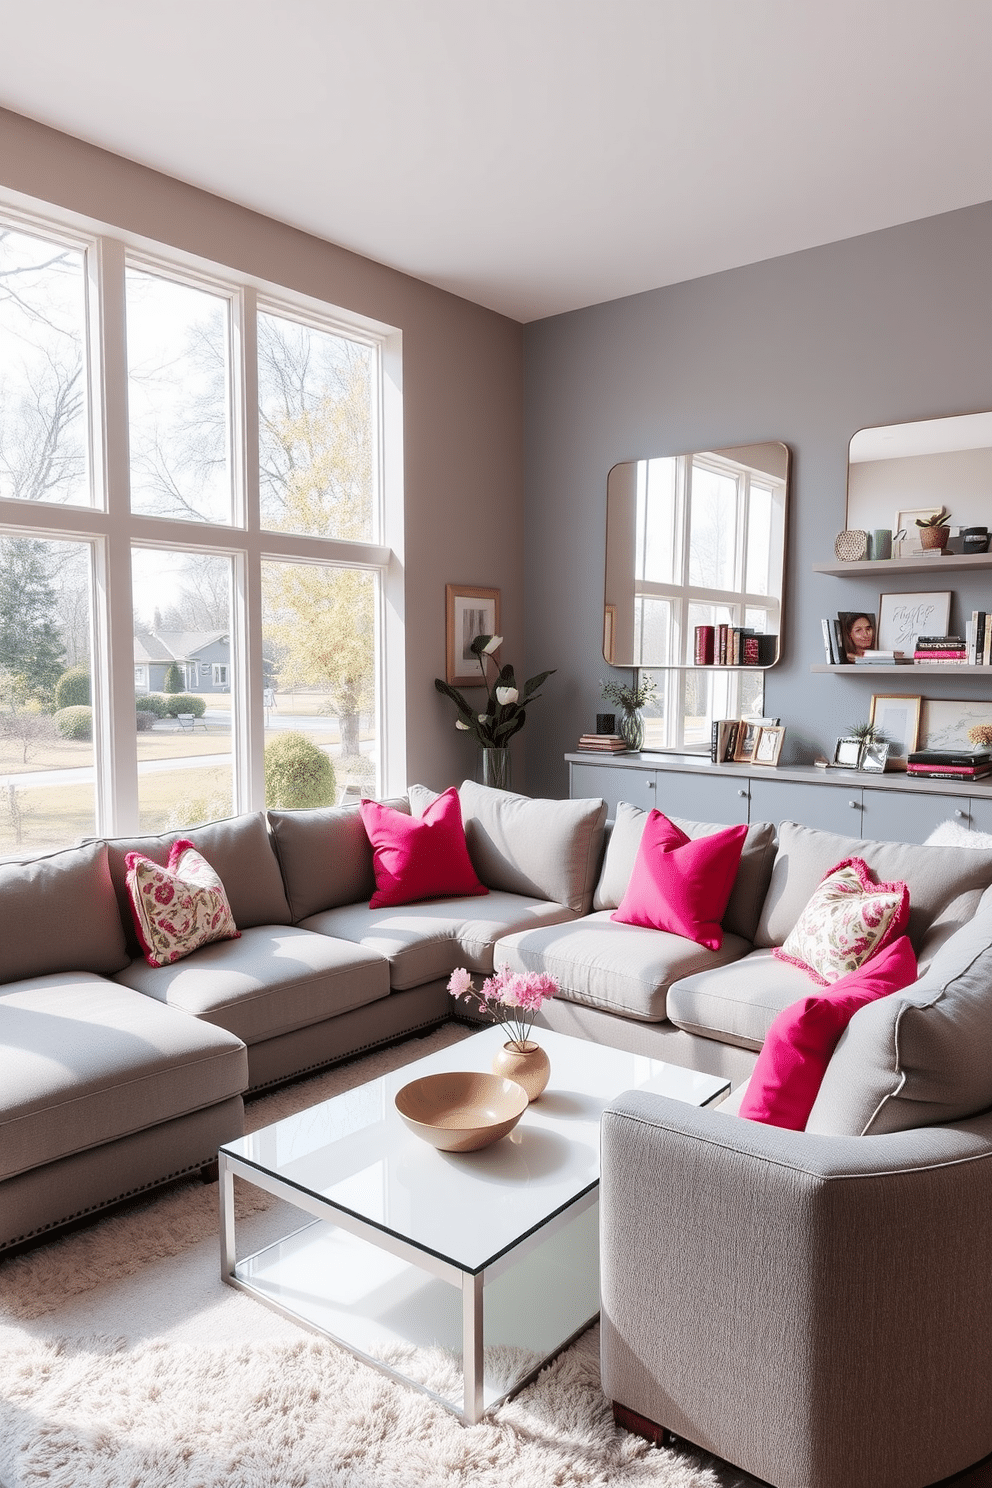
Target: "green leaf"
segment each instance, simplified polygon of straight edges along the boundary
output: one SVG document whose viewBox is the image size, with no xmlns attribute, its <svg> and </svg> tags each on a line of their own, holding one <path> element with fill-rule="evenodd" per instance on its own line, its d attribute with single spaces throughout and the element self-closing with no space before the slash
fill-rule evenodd
<svg viewBox="0 0 992 1488">
<path fill-rule="evenodd" d="M 552 675 L 556 672 L 557 669 L 551 669 L 538 674 L 530 679 L 524 684 L 523 695 L 524 700 L 530 699 L 532 694 Z"/>
<path fill-rule="evenodd" d="M 441 679 L 435 678 L 434 684 L 437 691 L 443 695 L 449 697 L 455 704 L 465 719 L 475 720 L 475 712 L 468 704 L 458 691 Z"/>
</svg>

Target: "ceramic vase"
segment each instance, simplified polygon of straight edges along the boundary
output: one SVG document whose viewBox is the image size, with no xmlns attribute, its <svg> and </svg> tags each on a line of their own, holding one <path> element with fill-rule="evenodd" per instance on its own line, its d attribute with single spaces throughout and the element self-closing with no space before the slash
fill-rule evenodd
<svg viewBox="0 0 992 1488">
<path fill-rule="evenodd" d="M 505 748 L 482 748 L 482 784 L 497 789 L 510 790 L 511 783 L 510 750 Z"/>
<path fill-rule="evenodd" d="M 640 752 L 643 746 L 644 734 L 643 720 L 639 711 L 625 711 L 620 712 L 617 718 L 617 731 L 624 740 L 627 749 L 633 752 Z"/>
<path fill-rule="evenodd" d="M 536 1100 L 547 1086 L 550 1076 L 550 1060 L 545 1050 L 531 1039 L 521 1043 L 512 1040 L 504 1044 L 493 1060 L 492 1069 L 494 1074 L 510 1079 L 522 1086 L 531 1102 Z"/>
</svg>

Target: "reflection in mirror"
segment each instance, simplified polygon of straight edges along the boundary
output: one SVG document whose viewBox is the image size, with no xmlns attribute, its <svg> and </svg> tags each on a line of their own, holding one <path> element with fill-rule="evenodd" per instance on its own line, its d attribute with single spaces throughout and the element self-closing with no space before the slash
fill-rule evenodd
<svg viewBox="0 0 992 1488">
<path fill-rule="evenodd" d="M 614 466 L 608 476 L 604 657 L 615 666 L 656 668 L 693 667 L 696 626 L 745 628 L 762 637 L 757 665 L 772 665 L 779 657 L 789 453 L 784 443 L 769 443 L 626 462 Z"/>
<path fill-rule="evenodd" d="M 906 529 L 909 544 L 893 549 L 893 556 L 908 557 L 920 547 L 915 517 L 944 507 L 949 510 L 952 535 L 958 527 L 992 526 L 992 413 L 986 412 L 863 429 L 856 433 L 850 442 L 846 527 L 865 531 Z M 961 551 L 960 540 L 952 536 L 950 550 Z"/>
</svg>

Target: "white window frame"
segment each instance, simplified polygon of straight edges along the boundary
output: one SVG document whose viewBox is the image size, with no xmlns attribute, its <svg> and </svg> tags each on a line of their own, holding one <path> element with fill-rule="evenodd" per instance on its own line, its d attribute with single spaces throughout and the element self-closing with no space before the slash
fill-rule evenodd
<svg viewBox="0 0 992 1488">
<path fill-rule="evenodd" d="M 229 668 L 228 664 L 222 663 L 212 663 L 212 685 L 225 687 L 229 685 Z"/>
<path fill-rule="evenodd" d="M 89 459 L 91 506 L 0 500 L 0 530 L 4 535 L 86 540 L 92 549 L 94 742 L 96 763 L 96 832 L 100 835 L 130 834 L 139 829 L 131 577 L 131 546 L 218 554 L 233 559 L 234 597 L 229 680 L 232 696 L 234 810 L 245 811 L 264 808 L 264 735 L 261 564 L 268 559 L 365 569 L 378 575 L 376 736 L 379 748 L 378 783 L 384 794 L 398 794 L 406 788 L 406 767 L 402 400 L 402 334 L 395 328 L 277 285 L 41 204 L 26 209 L 23 198 L 0 189 L 0 222 L 85 252 L 88 291 L 87 356 L 91 419 Z M 371 345 L 376 352 L 377 461 L 377 541 L 365 543 L 263 530 L 259 514 L 256 313 L 259 308 Z M 130 511 L 124 270 L 127 265 L 228 297 L 231 305 L 232 467 L 234 507 L 232 524 L 210 523 L 142 515 Z"/>
</svg>

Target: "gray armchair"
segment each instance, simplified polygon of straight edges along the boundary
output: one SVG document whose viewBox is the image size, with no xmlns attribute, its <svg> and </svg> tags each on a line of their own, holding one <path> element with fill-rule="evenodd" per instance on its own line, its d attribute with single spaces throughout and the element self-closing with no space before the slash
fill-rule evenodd
<svg viewBox="0 0 992 1488">
<path fill-rule="evenodd" d="M 602 1379 L 613 1402 L 781 1488 L 920 1488 L 980 1460 L 992 1447 L 992 1113 L 950 1124 L 873 1136 L 825 1136 L 767 1127 L 648 1093 L 627 1092 L 604 1115 L 602 1135 Z"/>
</svg>

